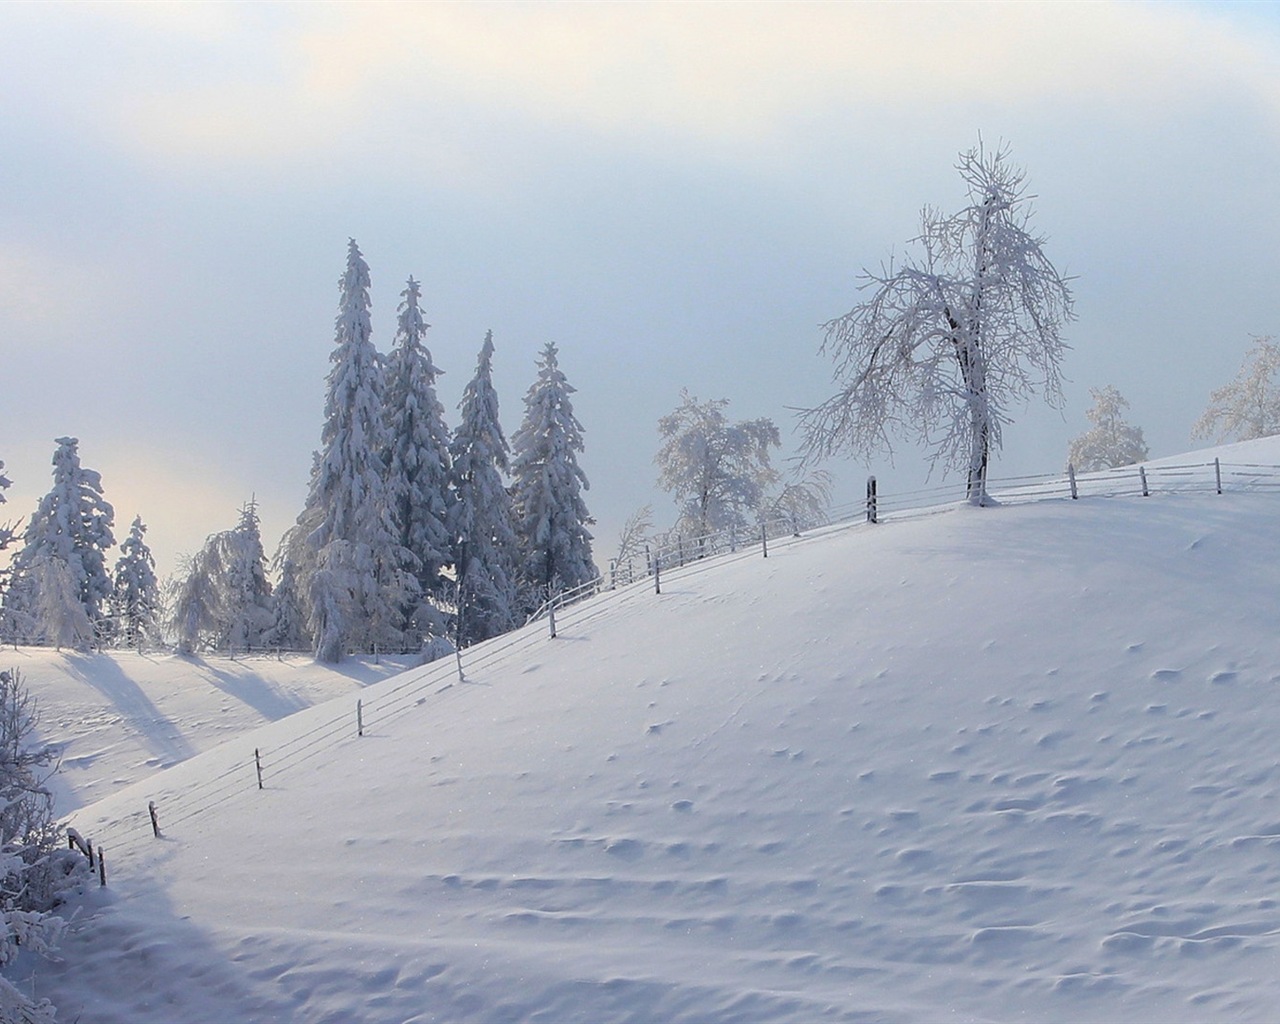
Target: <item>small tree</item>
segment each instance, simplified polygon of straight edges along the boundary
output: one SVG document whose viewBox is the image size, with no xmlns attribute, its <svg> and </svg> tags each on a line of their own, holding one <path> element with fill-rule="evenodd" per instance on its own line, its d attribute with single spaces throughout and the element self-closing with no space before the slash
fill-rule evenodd
<svg viewBox="0 0 1280 1024">
<path fill-rule="evenodd" d="M 38 718 L 36 703 L 24 685 L 17 669 L 0 672 L 0 967 L 10 964 L 22 948 L 45 956 L 53 953 L 66 922 L 54 912 L 68 890 L 86 877 L 88 869 L 85 858 L 60 848 L 60 830 L 53 819 L 53 798 L 46 784 L 57 764 L 57 748 L 34 741 Z M 5 978 L 0 977 L 0 1022 L 53 1023 L 55 1010 L 46 1000 L 36 1004 Z"/>
<path fill-rule="evenodd" d="M 620 532 L 615 563 L 619 569 L 644 555 L 645 545 L 654 528 L 652 505 L 646 504 L 635 511 L 627 518 Z"/>
<path fill-rule="evenodd" d="M 531 592 L 531 605 L 557 591 L 572 588 L 598 577 L 591 553 L 592 536 L 587 527 L 593 522 L 580 493 L 590 487 L 575 454 L 583 451 L 582 427 L 574 415 L 570 397 L 575 391 L 559 368 L 556 346 L 548 342 L 539 360 L 538 376 L 525 397 L 525 415 L 521 426 L 512 439 L 516 530 L 525 562 L 524 579 Z"/>
<path fill-rule="evenodd" d="M 1045 239 L 1030 229 L 1031 208 L 1023 171 L 1010 163 L 1005 147 L 989 153 L 980 145 L 961 155 L 957 168 L 969 191 L 969 204 L 951 217 L 926 207 L 915 254 L 876 273 L 863 271 L 863 286 L 871 295 L 849 312 L 826 323 L 822 351 L 835 358 L 837 393 L 801 415 L 806 458 L 815 459 L 845 452 L 868 458 L 875 450 L 892 450 L 890 434 L 899 430 L 929 446 L 934 465 L 965 470 L 969 501 L 984 504 L 989 458 L 999 449 L 1010 406 L 1041 389 L 1051 406 L 1060 403 L 1061 327 L 1073 317 L 1069 286 L 1042 251 Z"/>
<path fill-rule="evenodd" d="M 18 523 L 14 522 L 0 523 L 0 552 L 6 550 L 11 544 L 17 535 Z M 10 577 L 11 567 L 7 566 L 0 570 L 0 601 L 3 601 Z M 0 459 L 0 504 L 4 504 L 6 500 L 3 491 L 11 485 L 11 481 L 3 474 L 4 462 Z"/>
<path fill-rule="evenodd" d="M 659 469 L 659 485 L 673 493 L 680 507 L 677 529 L 697 537 L 700 547 L 710 533 L 731 528 L 744 529 L 762 510 L 764 494 L 779 479 L 769 452 L 781 444 L 777 426 L 768 418 L 730 423 L 722 412 L 729 402 L 725 399 L 700 402 L 684 390 L 680 407 L 659 421 L 658 427 L 663 443 L 654 459 Z"/>
<path fill-rule="evenodd" d="M 770 516 L 784 518 L 796 531 L 814 528 L 826 524 L 831 495 L 831 475 L 823 470 L 808 470 L 798 469 L 776 495 L 767 500 L 767 511 Z"/>
<path fill-rule="evenodd" d="M 1088 472 L 1137 463 L 1148 458 L 1148 449 L 1141 429 L 1126 422 L 1123 413 L 1130 405 L 1113 386 L 1089 390 L 1095 404 L 1085 415 L 1094 426 L 1071 442 L 1068 453 L 1068 464 L 1078 471 Z"/>
<path fill-rule="evenodd" d="M 1280 433 L 1280 389 L 1276 379 L 1280 369 L 1280 346 L 1269 336 L 1256 336 L 1236 378 L 1212 392 L 1207 409 L 1192 430 L 1192 440 L 1211 440 L 1218 443 L 1225 441 L 1248 440 Z"/>
<path fill-rule="evenodd" d="M 115 641 L 129 648 L 142 648 L 155 634 L 159 607 L 159 593 L 154 558 L 145 541 L 146 527 L 140 516 L 136 516 L 131 526 L 130 535 L 120 546 L 121 554 L 115 567 L 113 601 L 116 632 Z"/>
<path fill-rule="evenodd" d="M 186 563 L 185 572 L 177 589 L 172 621 L 180 652 L 190 654 L 201 648 L 243 650 L 266 646 L 269 632 L 275 623 L 271 587 L 266 578 L 264 553 L 261 541 L 256 502 L 252 500 L 240 509 L 240 520 L 236 527 L 210 536 L 198 554 Z"/>
</svg>

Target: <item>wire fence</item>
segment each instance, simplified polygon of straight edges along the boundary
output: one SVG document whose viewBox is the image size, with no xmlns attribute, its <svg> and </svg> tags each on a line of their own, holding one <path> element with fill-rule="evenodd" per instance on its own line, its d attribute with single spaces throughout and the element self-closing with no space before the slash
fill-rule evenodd
<svg viewBox="0 0 1280 1024">
<path fill-rule="evenodd" d="M 161 835 L 196 834 L 189 827 L 214 808 L 236 801 L 250 803 L 281 780 L 292 778 L 321 753 L 365 741 L 371 726 L 382 730 L 417 707 L 445 696 L 473 676 L 497 667 L 555 636 L 558 629 L 583 627 L 623 605 L 642 601 L 666 579 L 685 579 L 750 558 L 758 558 L 812 534 L 851 526 L 919 518 L 950 510 L 967 501 L 962 484 L 880 495 L 871 477 L 866 501 L 830 508 L 827 515 L 805 521 L 786 515 L 769 517 L 750 530 L 740 527 L 694 536 L 654 537 L 627 564 L 613 563 L 606 574 L 550 598 L 523 627 L 378 683 L 353 703 L 334 701 L 300 713 L 315 718 L 306 728 L 270 748 L 234 740 L 202 756 L 210 759 L 211 773 L 195 783 L 165 785 L 164 772 L 153 778 Z M 1049 474 L 988 480 L 987 490 L 992 503 L 1007 504 L 1173 494 L 1280 490 L 1280 466 L 1214 462 L 1146 465 L 1082 474 Z M 101 826 L 91 840 L 117 860 L 155 840 L 149 806 L 140 800 L 137 810 Z M 70 823 L 84 822 L 91 807 L 70 815 Z"/>
</svg>

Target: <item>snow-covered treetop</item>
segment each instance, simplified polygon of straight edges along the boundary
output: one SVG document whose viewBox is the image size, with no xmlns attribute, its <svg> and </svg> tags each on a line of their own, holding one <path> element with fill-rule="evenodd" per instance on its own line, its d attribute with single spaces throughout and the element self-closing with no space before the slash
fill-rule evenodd
<svg viewBox="0 0 1280 1024">
<path fill-rule="evenodd" d="M 1123 413 L 1130 405 L 1112 385 L 1101 389 L 1091 388 L 1090 393 L 1095 403 L 1086 414 L 1093 427 L 1072 441 L 1068 453 L 1068 464 L 1080 471 L 1086 472 L 1133 464 L 1148 458 L 1148 449 L 1141 429 L 1126 422 Z"/>
</svg>

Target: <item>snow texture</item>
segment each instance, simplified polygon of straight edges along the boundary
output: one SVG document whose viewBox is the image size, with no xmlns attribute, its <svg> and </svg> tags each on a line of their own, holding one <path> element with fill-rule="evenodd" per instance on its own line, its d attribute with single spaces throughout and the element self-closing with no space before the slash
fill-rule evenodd
<svg viewBox="0 0 1280 1024">
<path fill-rule="evenodd" d="M 643 583 L 564 610 L 554 641 L 539 624 L 467 651 L 465 683 L 446 662 L 365 687 L 365 735 L 357 738 L 351 697 L 276 721 L 76 811 L 73 825 L 106 846 L 111 884 L 82 900 L 57 964 L 20 963 L 15 979 L 56 1003 L 64 1019 L 100 1022 L 333 1021 L 843 1021 L 1273 1020 L 1280 995 L 1280 813 L 1276 805 L 1280 636 L 1273 626 L 1280 579 L 1280 494 L 1261 492 L 1050 501 L 832 529 L 667 574 L 660 597 Z M 82 674 L 85 704 L 62 717 L 71 748 L 99 688 L 127 701 L 136 654 L 104 660 L 22 651 L 32 686 L 68 687 L 48 674 L 57 663 Z M 1280 441 L 1241 447 L 1244 461 L 1280 464 Z M 175 743 L 204 746 L 211 727 L 194 716 Z M 150 837 L 147 802 L 158 803 L 164 839 Z M 264 757 L 265 790 L 254 783 L 253 749 Z"/>
</svg>

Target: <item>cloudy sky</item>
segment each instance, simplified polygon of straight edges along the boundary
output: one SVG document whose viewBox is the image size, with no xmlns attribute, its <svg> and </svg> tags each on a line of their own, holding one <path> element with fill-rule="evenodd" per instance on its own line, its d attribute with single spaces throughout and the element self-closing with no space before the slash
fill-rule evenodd
<svg viewBox="0 0 1280 1024">
<path fill-rule="evenodd" d="M 1280 333 L 1276 302 L 1280 217 L 1280 11 L 1270 4 L 1017 3 L 949 4 L 72 4 L 0 4 L 0 347 L 4 380 L 0 457 L 6 464 L 10 518 L 28 514 L 47 487 L 55 436 L 78 435 L 84 464 L 101 471 L 121 537 L 140 511 L 163 572 L 211 532 L 235 525 L 237 506 L 256 493 L 269 550 L 302 505 L 320 417 L 346 239 L 356 237 L 372 269 L 375 338 L 386 349 L 406 276 L 421 279 L 442 400 L 453 415 L 486 330 L 493 329 L 505 428 L 514 432 L 542 344 L 556 342 L 587 434 L 586 468 L 602 565 L 628 512 L 651 501 L 662 524 L 673 507 L 655 488 L 656 419 L 676 406 L 681 391 L 729 399 L 734 418 L 774 417 L 793 449 L 792 408 L 817 404 L 830 390 L 818 325 L 855 303 L 858 271 L 905 247 L 925 203 L 951 210 L 963 201 L 955 155 L 978 140 L 1004 140 L 1027 170 L 1049 256 L 1077 281 L 1064 411 L 1035 404 L 1018 413 L 995 474 L 1056 470 L 1085 420 L 1089 387 L 1116 385 L 1156 456 L 1182 451 L 1210 390 L 1233 376 L 1254 334 Z M 922 480 L 921 456 L 907 448 L 873 465 L 885 489 Z M 840 461 L 830 465 L 842 498 L 858 492 L 868 468 Z"/>
</svg>

